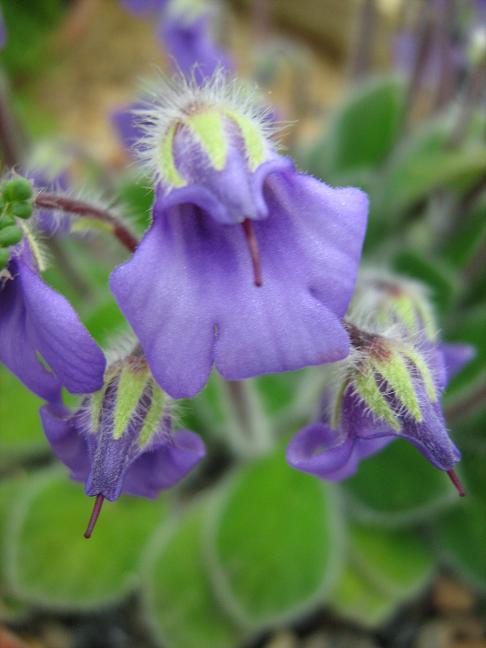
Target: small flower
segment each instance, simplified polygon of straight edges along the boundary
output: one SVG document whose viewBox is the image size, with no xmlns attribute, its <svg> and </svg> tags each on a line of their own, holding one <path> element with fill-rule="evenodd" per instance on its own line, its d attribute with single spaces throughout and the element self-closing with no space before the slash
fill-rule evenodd
<svg viewBox="0 0 486 648">
<path fill-rule="evenodd" d="M 332 395 L 327 394 L 325 411 L 321 421 L 303 428 L 292 440 L 287 450 L 287 461 L 295 468 L 329 480 L 342 480 L 355 473 L 361 460 L 379 451 L 398 437 L 408 440 L 437 468 L 447 472 L 460 494 L 464 494 L 453 469 L 460 458 L 460 453 L 449 437 L 440 405 L 440 396 L 447 382 L 473 355 L 472 349 L 465 345 L 430 344 L 426 340 L 422 345 L 400 336 L 386 336 L 367 332 L 348 324 L 354 351 L 343 364 L 341 376 Z"/>
<path fill-rule="evenodd" d="M 86 495 L 97 497 L 87 534 L 89 538 L 103 499 L 116 500 L 122 492 L 149 498 L 155 498 L 161 490 L 171 487 L 192 470 L 205 454 L 204 444 L 196 434 L 186 430 L 172 431 L 173 403 L 156 384 L 141 353 L 136 350 L 123 359 L 115 362 L 108 367 L 102 389 L 84 399 L 81 407 L 73 413 L 59 403 L 43 406 L 41 416 L 47 438 L 55 454 L 70 469 L 72 479 L 84 482 Z"/>
<path fill-rule="evenodd" d="M 136 144 L 143 138 L 144 132 L 144 128 L 140 121 L 138 114 L 141 111 L 148 109 L 149 105 L 142 101 L 135 101 L 124 107 L 118 108 L 111 113 L 111 122 L 119 137 L 123 146 L 127 153 L 133 155 Z"/>
<path fill-rule="evenodd" d="M 340 322 L 352 294 L 366 226 L 367 199 L 364 193 L 353 188 L 334 189 L 313 178 L 296 171 L 291 161 L 279 155 L 269 135 L 270 124 L 248 95 L 248 90 L 219 76 L 201 89 L 187 83 L 180 86 L 162 88 L 155 110 L 140 114 L 145 123 L 144 158 L 157 183 L 152 225 L 131 260 L 113 272 L 110 286 L 120 306 L 139 339 L 157 382 L 174 398 L 194 396 L 206 383 L 213 363 L 225 378 L 234 380 L 339 360 L 347 355 L 350 341 Z"/>
<path fill-rule="evenodd" d="M 395 275 L 382 269 L 378 270 L 366 269 L 360 273 L 348 316 L 354 321 L 365 322 L 372 329 L 384 330 L 395 325 L 405 336 L 423 335 L 429 342 L 434 342 L 437 338 L 437 327 L 435 314 L 431 305 L 429 295 L 423 285 L 411 279 Z"/>
<path fill-rule="evenodd" d="M 102 384 L 105 362 L 103 354 L 82 324 L 68 301 L 43 282 L 39 272 L 43 269 L 42 252 L 29 226 L 17 220 L 15 226 L 21 233 L 20 241 L 1 251 L 7 253 L 7 265 L 0 273 L 0 361 L 32 391 L 42 398 L 49 401 L 58 399 L 60 391 L 63 386 L 73 393 L 87 393 L 99 389 Z M 2 228 L 0 234 L 7 229 Z"/>
<path fill-rule="evenodd" d="M 198 84 L 202 84 L 214 74 L 217 69 L 233 70 L 233 64 L 229 57 L 217 43 L 213 31 L 213 25 L 215 21 L 215 6 L 211 7 L 209 3 L 198 0 L 172 0 L 167 6 L 159 28 L 159 36 L 173 62 L 175 69 L 188 78 L 193 78 Z"/>
<path fill-rule="evenodd" d="M 343 364 L 341 376 L 332 395 L 327 398 L 327 408 L 321 421 L 306 427 L 295 436 L 287 449 L 287 460 L 293 467 L 329 480 L 340 480 L 350 476 L 356 471 L 361 460 L 379 451 L 395 438 L 403 438 L 414 444 L 434 466 L 448 473 L 452 480 L 458 482 L 452 467 L 460 460 L 460 454 L 448 435 L 440 404 L 440 395 L 453 372 L 459 369 L 470 356 L 471 350 L 464 345 L 422 346 L 400 337 L 385 336 L 367 332 L 348 324 L 354 351 Z M 444 363 L 448 363 L 448 372 Z"/>
<path fill-rule="evenodd" d="M 169 56 L 175 71 L 201 84 L 211 77 L 217 69 L 233 70 L 233 64 L 230 58 L 216 42 L 213 31 L 214 24 L 217 17 L 217 3 L 213 3 L 206 0 L 123 0 L 122 4 L 128 10 L 140 16 L 149 15 L 159 12 L 160 16 L 158 35 Z"/>
</svg>

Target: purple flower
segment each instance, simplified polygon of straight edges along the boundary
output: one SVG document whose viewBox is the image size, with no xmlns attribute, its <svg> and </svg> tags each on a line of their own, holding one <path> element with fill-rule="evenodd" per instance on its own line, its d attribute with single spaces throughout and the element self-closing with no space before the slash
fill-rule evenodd
<svg viewBox="0 0 486 648">
<path fill-rule="evenodd" d="M 216 42 L 213 31 L 213 27 L 216 17 L 214 9 L 208 3 L 190 2 L 178 0 L 123 0 L 122 4 L 127 9 L 138 15 L 148 15 L 159 12 L 161 16 L 158 31 L 158 36 L 171 60 L 174 70 L 202 85 L 218 69 L 233 70 L 233 64 L 230 58 Z"/>
<path fill-rule="evenodd" d="M 144 126 L 140 122 L 137 112 L 143 110 L 147 110 L 149 106 L 146 102 L 140 101 L 136 101 L 124 107 L 114 110 L 111 114 L 111 121 L 126 151 L 133 155 L 136 144 L 142 139 L 144 132 Z"/>
<path fill-rule="evenodd" d="M 322 420 L 303 429 L 292 440 L 287 450 L 287 461 L 295 468 L 329 480 L 342 480 L 355 473 L 360 461 L 377 452 L 398 437 L 408 440 L 436 467 L 447 472 L 455 480 L 453 466 L 460 460 L 460 454 L 448 435 L 440 404 L 440 396 L 448 379 L 471 357 L 471 349 L 465 345 L 433 345 L 425 343 L 421 349 L 411 343 L 364 332 L 352 327 L 351 332 L 355 353 L 331 397 L 327 399 L 328 409 Z"/>
<path fill-rule="evenodd" d="M 193 396 L 205 385 L 213 364 L 225 378 L 235 380 L 335 361 L 348 355 L 349 341 L 340 321 L 346 311 L 353 290 L 366 226 L 367 196 L 355 188 L 334 189 L 309 176 L 297 172 L 290 161 L 278 155 L 265 133 L 269 122 L 258 121 L 250 108 L 243 112 L 241 107 L 249 98 L 241 95 L 215 97 L 221 89 L 209 86 L 202 90 L 186 89 L 186 97 L 164 90 L 158 112 L 148 116 L 146 154 L 158 179 L 152 225 L 131 260 L 113 272 L 110 285 L 120 307 L 138 337 L 157 382 L 174 398 Z"/>
<path fill-rule="evenodd" d="M 212 32 L 212 16 L 206 12 L 199 14 L 185 13 L 173 9 L 169 6 L 165 19 L 161 21 L 159 29 L 159 36 L 170 57 L 176 71 L 180 72 L 188 78 L 193 77 L 197 83 L 202 84 L 214 74 L 217 69 L 232 70 L 234 66 L 228 55 L 217 45 Z"/>
<path fill-rule="evenodd" d="M 10 260 L 6 269 L 0 273 L 0 361 L 32 391 L 45 400 L 52 401 L 58 399 L 60 391 L 63 386 L 73 393 L 88 393 L 99 389 L 102 383 L 105 366 L 104 355 L 81 323 L 75 312 L 66 299 L 44 283 L 40 275 L 41 257 L 34 239 L 28 234 L 19 245 L 10 249 Z"/>
<path fill-rule="evenodd" d="M 161 11 L 165 6 L 169 0 L 122 0 L 122 4 L 124 8 L 133 13 L 139 15 L 149 14 L 153 13 L 157 11 Z"/>
<path fill-rule="evenodd" d="M 86 494 L 97 498 L 87 535 L 90 535 L 104 498 L 113 501 L 123 493 L 153 498 L 162 490 L 173 486 L 192 470 L 205 454 L 204 444 L 196 434 L 186 430 L 172 431 L 173 403 L 159 388 L 152 377 L 143 356 L 136 351 L 126 358 L 113 363 L 107 370 L 104 385 L 100 391 L 86 397 L 80 409 L 73 413 L 60 404 L 51 404 L 41 408 L 41 417 L 47 438 L 55 454 L 70 469 L 72 479 L 84 482 Z"/>
</svg>

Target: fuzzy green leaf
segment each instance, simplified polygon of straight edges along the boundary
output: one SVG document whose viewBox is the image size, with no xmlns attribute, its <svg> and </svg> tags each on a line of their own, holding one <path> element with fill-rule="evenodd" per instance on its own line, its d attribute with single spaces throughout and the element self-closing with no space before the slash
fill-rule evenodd
<svg viewBox="0 0 486 648">
<path fill-rule="evenodd" d="M 198 503 L 185 513 L 183 517 L 169 529 L 163 529 L 155 537 L 147 554 L 143 570 L 144 600 L 150 626 L 162 645 L 172 648 L 225 648 L 236 644 L 241 633 L 224 613 L 213 592 L 206 570 L 206 566 L 202 553 L 202 527 L 207 510 L 208 501 Z"/>
<path fill-rule="evenodd" d="M 480 587 L 486 589 L 486 503 L 483 492 L 480 497 L 470 496 L 453 509 L 440 518 L 436 527 L 437 535 L 436 539 L 438 547 L 445 553 L 446 560 L 461 574 Z"/>
<path fill-rule="evenodd" d="M 368 522 L 392 526 L 401 526 L 429 518 L 451 504 L 457 496 L 446 475 L 429 464 L 416 448 L 405 441 L 397 439 L 378 454 L 361 463 L 357 473 L 344 483 L 345 490 L 349 497 L 353 512 L 358 519 Z"/>
<path fill-rule="evenodd" d="M 4 464 L 14 460 L 41 452 L 49 448 L 41 426 L 38 410 L 43 401 L 33 394 L 25 387 L 7 370 L 0 368 L 0 419 L 1 423 L 0 440 L 0 464 Z"/>
<path fill-rule="evenodd" d="M 91 608 L 121 597 L 138 582 L 137 572 L 141 553 L 155 528 L 165 516 L 167 507 L 164 500 L 154 502 L 123 496 L 115 503 L 106 502 L 92 538 L 88 541 L 82 537 L 94 500 L 86 497 L 80 484 L 69 481 L 64 470 L 52 469 L 35 474 L 29 481 L 10 510 L 5 552 L 7 579 L 12 591 L 21 598 L 45 606 L 63 609 Z"/>
<path fill-rule="evenodd" d="M 341 523 L 333 489 L 313 478 L 287 467 L 283 455 L 279 452 L 244 468 L 231 480 L 214 510 L 208 525 L 208 554 L 215 586 L 222 603 L 236 619 L 250 628 L 257 628 L 307 609 L 323 597 L 333 580 L 340 565 Z"/>
<path fill-rule="evenodd" d="M 377 588 L 356 566 L 348 564 L 331 595 L 331 609 L 341 616 L 361 625 L 371 628 L 377 627 L 384 623 L 393 613 L 399 602 L 393 597 Z"/>
<path fill-rule="evenodd" d="M 431 553 L 424 541 L 418 536 L 416 531 L 410 531 L 405 529 L 395 530 L 359 525 L 354 525 L 351 530 L 351 552 L 354 560 L 373 583 L 383 591 L 391 596 L 410 596 L 423 588 L 430 578 L 434 564 Z"/>
</svg>

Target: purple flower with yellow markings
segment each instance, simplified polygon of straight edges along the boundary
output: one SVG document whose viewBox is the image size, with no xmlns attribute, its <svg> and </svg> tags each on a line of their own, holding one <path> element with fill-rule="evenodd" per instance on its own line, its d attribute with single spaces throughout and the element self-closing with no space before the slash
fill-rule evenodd
<svg viewBox="0 0 486 648">
<path fill-rule="evenodd" d="M 156 198 L 153 210 L 153 223 L 132 258 L 113 272 L 110 285 L 119 305 L 137 335 L 157 382 L 174 398 L 193 396 L 205 385 L 213 364 L 225 378 L 235 380 L 344 359 L 349 350 L 349 338 L 341 323 L 353 291 L 366 225 L 368 200 L 363 192 L 353 188 L 335 189 L 295 169 L 291 161 L 279 155 L 269 133 L 272 124 L 256 108 L 247 90 L 218 77 L 201 89 L 190 85 L 162 88 L 154 109 L 139 116 L 145 123 L 144 157 L 156 180 Z"/>
<path fill-rule="evenodd" d="M 129 356 L 110 365 L 106 372 L 104 384 L 101 390 L 85 398 L 80 409 L 73 413 L 60 404 L 49 404 L 41 409 L 41 417 L 47 438 L 55 454 L 70 469 L 72 479 L 84 482 L 86 495 L 96 497 L 93 513 L 86 535 L 90 536 L 104 498 L 114 501 L 123 493 L 153 498 L 163 490 L 173 486 L 192 470 L 205 454 L 204 444 L 196 434 L 186 430 L 173 431 L 173 403 L 154 381 L 144 358 L 137 350 Z"/>
<path fill-rule="evenodd" d="M 472 347 L 461 344 L 442 344 L 437 341 L 432 311 L 423 292 L 415 282 L 375 274 L 360 283 L 350 315 L 372 308 L 368 313 L 369 330 L 347 323 L 353 351 L 339 369 L 337 378 L 324 397 L 323 415 L 319 421 L 304 428 L 292 440 L 287 451 L 287 461 L 295 468 L 328 480 L 341 480 L 355 473 L 361 460 L 379 451 L 396 438 L 404 438 L 414 445 L 437 468 L 447 472 L 461 494 L 462 490 L 454 471 L 454 466 L 460 459 L 460 453 L 449 436 L 440 403 L 440 397 L 448 382 L 474 354 Z M 393 327 L 385 334 L 377 333 L 381 324 Z"/>
<path fill-rule="evenodd" d="M 41 278 L 40 271 L 43 267 L 42 255 L 36 241 L 26 226 L 25 236 L 18 244 L 9 248 L 9 261 L 7 266 L 0 274 L 0 361 L 32 391 L 47 401 L 57 400 L 62 386 L 74 393 L 88 393 L 99 389 L 102 384 L 105 362 L 103 354 L 80 321 L 74 310 L 65 298 L 48 286 Z"/>
</svg>

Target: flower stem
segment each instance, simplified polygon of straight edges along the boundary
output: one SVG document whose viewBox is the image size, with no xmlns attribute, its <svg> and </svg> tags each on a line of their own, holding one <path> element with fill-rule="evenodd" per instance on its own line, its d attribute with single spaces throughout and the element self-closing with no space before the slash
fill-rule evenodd
<svg viewBox="0 0 486 648">
<path fill-rule="evenodd" d="M 37 195 L 34 200 L 35 206 L 40 209 L 53 209 L 83 217 L 88 217 L 100 221 L 109 225 L 112 233 L 125 248 L 132 252 L 136 249 L 139 241 L 126 227 L 117 217 L 102 209 L 83 201 L 54 193 L 42 192 Z"/>
</svg>

